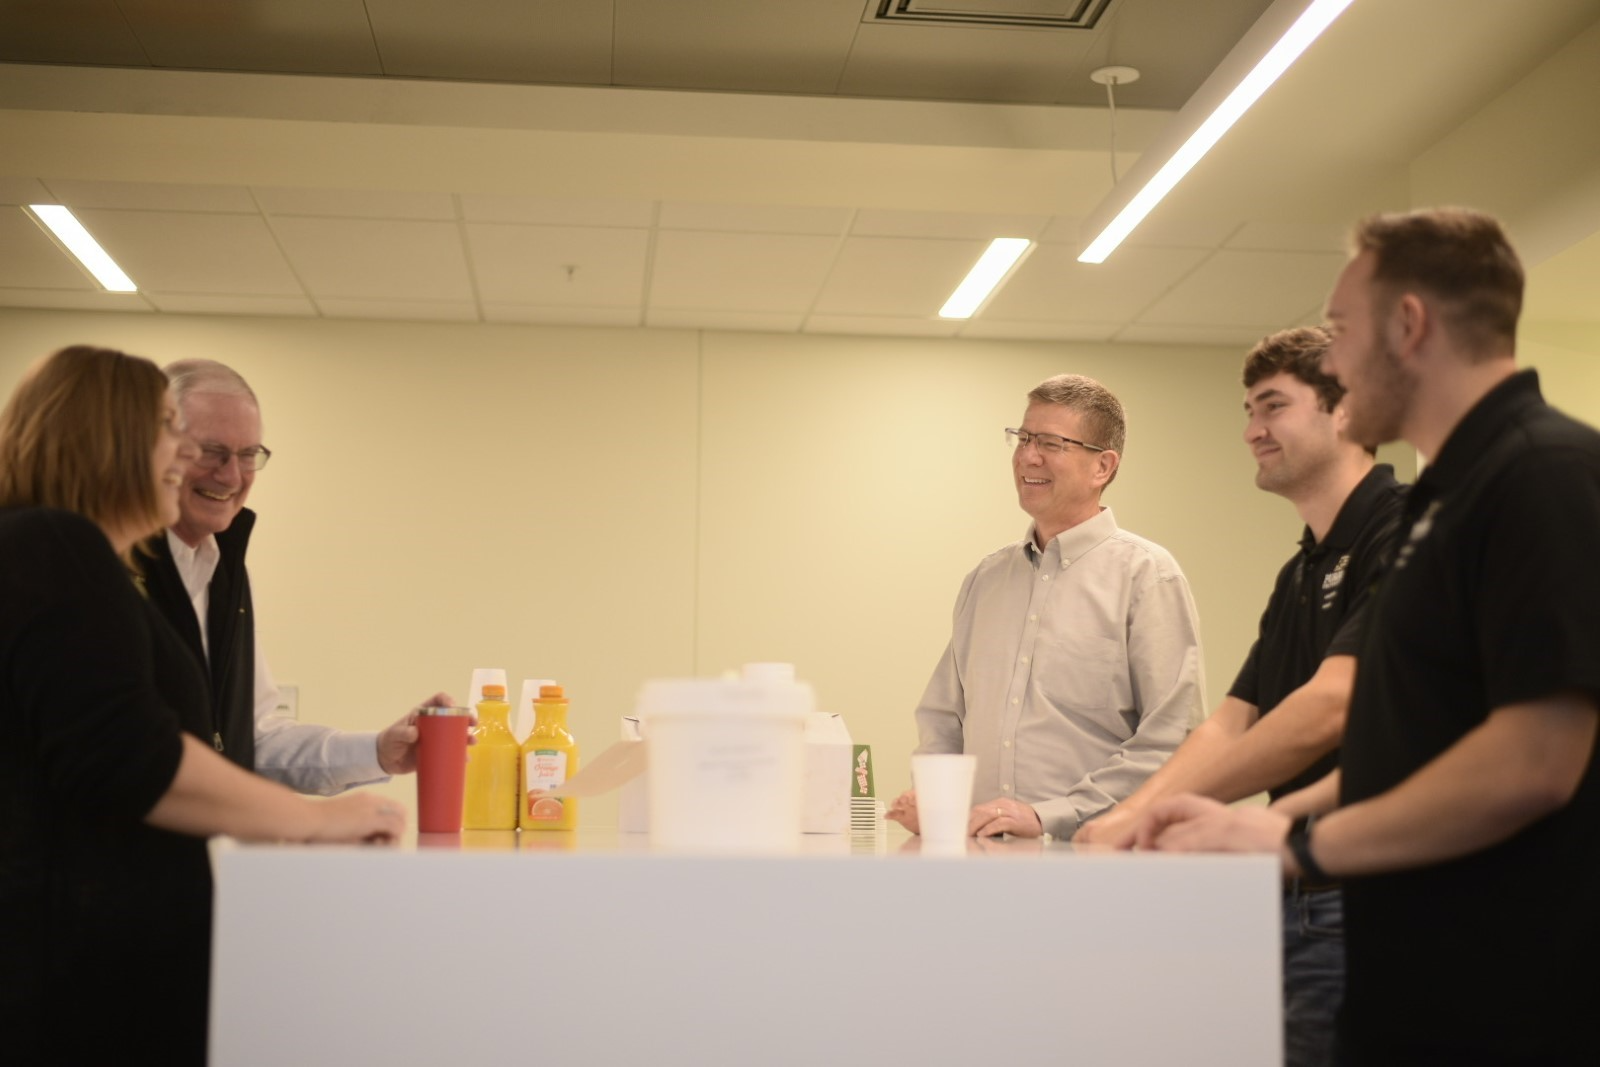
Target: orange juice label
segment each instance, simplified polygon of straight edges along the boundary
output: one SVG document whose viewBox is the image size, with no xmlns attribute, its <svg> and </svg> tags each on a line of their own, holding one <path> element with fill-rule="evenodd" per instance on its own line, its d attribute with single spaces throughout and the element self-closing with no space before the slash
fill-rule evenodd
<svg viewBox="0 0 1600 1067">
<path fill-rule="evenodd" d="M 525 754 L 525 781 L 527 788 L 526 800 L 529 819 L 536 821 L 559 821 L 565 813 L 565 804 L 561 798 L 549 795 L 565 783 L 567 775 L 567 755 L 564 751 L 539 749 Z"/>
</svg>

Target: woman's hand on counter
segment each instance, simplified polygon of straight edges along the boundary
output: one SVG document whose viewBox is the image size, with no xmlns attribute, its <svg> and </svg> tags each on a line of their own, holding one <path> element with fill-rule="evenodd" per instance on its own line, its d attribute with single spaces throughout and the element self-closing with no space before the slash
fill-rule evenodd
<svg viewBox="0 0 1600 1067">
<path fill-rule="evenodd" d="M 920 833 L 920 825 L 918 817 L 915 790 L 907 790 L 894 799 L 886 811 L 885 818 L 898 823 L 912 833 Z"/>
<path fill-rule="evenodd" d="M 394 801 L 373 794 L 356 792 L 320 801 L 305 801 L 317 809 L 319 818 L 307 840 L 311 843 L 394 843 L 404 830 L 406 821 L 404 808 Z"/>
</svg>

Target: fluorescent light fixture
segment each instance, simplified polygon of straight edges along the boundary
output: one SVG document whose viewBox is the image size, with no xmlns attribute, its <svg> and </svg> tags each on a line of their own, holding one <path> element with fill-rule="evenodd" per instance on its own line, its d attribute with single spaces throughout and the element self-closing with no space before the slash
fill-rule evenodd
<svg viewBox="0 0 1600 1067">
<path fill-rule="evenodd" d="M 135 293 L 138 288 L 64 205 L 29 205 L 28 209 L 105 289 L 112 292 Z"/>
<path fill-rule="evenodd" d="M 1015 267 L 1034 242 L 1028 239 L 1003 237 L 994 239 L 939 312 L 939 318 L 962 319 L 970 318 L 981 307 Z"/>
<path fill-rule="evenodd" d="M 1314 0 L 1250 72 L 1077 258 L 1080 263 L 1102 263 L 1105 259 L 1327 27 L 1354 1 L 1352 0 Z"/>
</svg>

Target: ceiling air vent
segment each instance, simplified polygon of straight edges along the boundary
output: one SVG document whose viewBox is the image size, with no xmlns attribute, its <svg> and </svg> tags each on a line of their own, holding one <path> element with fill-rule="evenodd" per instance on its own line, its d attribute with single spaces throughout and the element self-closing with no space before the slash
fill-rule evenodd
<svg viewBox="0 0 1600 1067">
<path fill-rule="evenodd" d="M 885 22 L 977 26 L 1022 27 L 1056 29 L 1093 29 L 1113 0 L 879 0 L 873 20 Z"/>
</svg>

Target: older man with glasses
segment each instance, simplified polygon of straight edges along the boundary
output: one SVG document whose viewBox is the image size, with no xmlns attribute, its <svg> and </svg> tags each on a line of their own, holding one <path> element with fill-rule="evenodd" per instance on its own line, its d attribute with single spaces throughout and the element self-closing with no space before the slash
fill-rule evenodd
<svg viewBox="0 0 1600 1067">
<path fill-rule="evenodd" d="M 1119 469 L 1125 433 L 1122 405 L 1101 383 L 1085 377 L 1062 374 L 1031 390 L 1021 427 L 1006 430 L 1020 507 L 1033 519 L 1026 537 L 988 556 L 966 577 L 956 601 L 953 634 L 916 711 L 921 753 L 966 752 L 977 756 L 975 804 L 967 825 L 970 834 L 1071 838 L 1083 823 L 1129 796 L 1174 752 L 1204 709 L 1198 619 L 1186 579 L 1170 552 L 1119 527 L 1100 497 Z M 919 828 L 914 792 L 896 799 L 887 815 L 916 832 Z"/>
<path fill-rule="evenodd" d="M 206 668 L 211 690 L 213 746 L 234 762 L 304 792 L 329 795 L 415 769 L 416 729 L 409 714 L 380 732 L 346 732 L 278 715 L 279 694 L 259 645 L 245 555 L 256 514 L 244 506 L 256 476 L 273 454 L 263 443 L 259 402 L 245 379 L 230 368 L 212 360 L 184 360 L 164 368 L 189 433 L 199 445 L 199 457 L 186 472 L 180 496 L 180 519 L 151 546 L 155 558 L 145 568 L 148 595 Z"/>
</svg>

